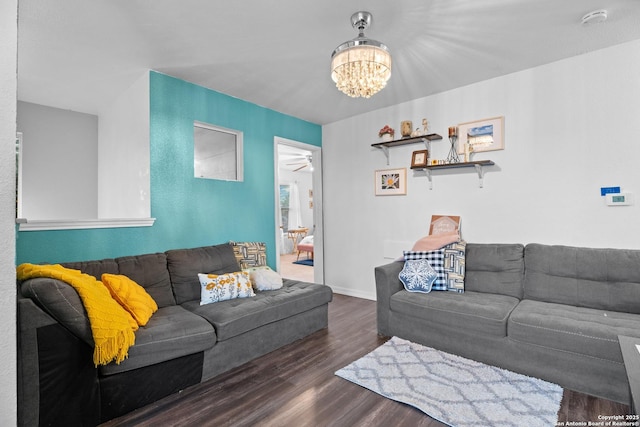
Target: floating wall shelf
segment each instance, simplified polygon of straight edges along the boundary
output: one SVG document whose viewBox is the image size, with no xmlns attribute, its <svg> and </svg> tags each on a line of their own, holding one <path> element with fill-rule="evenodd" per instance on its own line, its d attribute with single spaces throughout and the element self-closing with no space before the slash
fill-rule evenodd
<svg viewBox="0 0 640 427">
<path fill-rule="evenodd" d="M 448 169 L 469 168 L 473 167 L 475 168 L 479 178 L 479 187 L 482 188 L 483 184 L 484 167 L 489 166 L 495 165 L 494 161 L 488 160 L 477 161 L 456 163 L 445 164 L 439 165 L 434 165 L 418 168 L 411 168 L 417 170 L 424 170 L 429 180 L 430 189 L 434 188 L 433 187 L 432 180 L 432 172 L 436 170 Z"/>
<path fill-rule="evenodd" d="M 389 165 L 389 148 L 392 147 L 410 144 L 419 143 L 424 143 L 427 149 L 430 150 L 429 143 L 430 141 L 441 140 L 442 136 L 435 134 L 429 134 L 416 137 L 412 137 L 389 141 L 371 144 L 372 147 L 378 148 L 382 150 L 386 157 L 387 161 L 387 165 Z"/>
</svg>

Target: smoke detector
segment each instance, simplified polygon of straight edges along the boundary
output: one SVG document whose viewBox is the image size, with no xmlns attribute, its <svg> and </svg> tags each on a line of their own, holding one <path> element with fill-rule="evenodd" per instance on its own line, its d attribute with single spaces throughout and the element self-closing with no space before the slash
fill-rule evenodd
<svg viewBox="0 0 640 427">
<path fill-rule="evenodd" d="M 608 15 L 607 10 L 601 9 L 602 10 L 597 10 L 590 12 L 586 14 L 582 17 L 581 22 L 584 25 L 601 23 L 606 21 Z"/>
</svg>

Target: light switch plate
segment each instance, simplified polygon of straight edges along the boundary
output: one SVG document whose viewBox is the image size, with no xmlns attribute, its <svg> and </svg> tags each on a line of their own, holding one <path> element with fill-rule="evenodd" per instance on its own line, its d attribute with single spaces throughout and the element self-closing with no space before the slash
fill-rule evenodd
<svg viewBox="0 0 640 427">
<path fill-rule="evenodd" d="M 605 195 L 606 204 L 609 206 L 626 206 L 633 205 L 633 193 L 611 193 Z"/>
</svg>

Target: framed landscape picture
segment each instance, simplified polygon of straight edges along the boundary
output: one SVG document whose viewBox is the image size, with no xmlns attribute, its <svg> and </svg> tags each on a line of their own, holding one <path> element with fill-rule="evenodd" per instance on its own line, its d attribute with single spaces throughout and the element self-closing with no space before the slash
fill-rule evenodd
<svg viewBox="0 0 640 427">
<path fill-rule="evenodd" d="M 465 144 L 469 143 L 474 153 L 488 151 L 500 150 L 504 149 L 504 116 L 490 118 L 472 122 L 463 123 L 458 125 L 458 138 L 457 153 L 464 153 Z"/>
<path fill-rule="evenodd" d="M 374 183 L 375 187 L 375 196 L 398 195 L 406 195 L 406 168 L 400 168 L 398 169 L 376 170 L 375 173 L 375 179 Z"/>
</svg>

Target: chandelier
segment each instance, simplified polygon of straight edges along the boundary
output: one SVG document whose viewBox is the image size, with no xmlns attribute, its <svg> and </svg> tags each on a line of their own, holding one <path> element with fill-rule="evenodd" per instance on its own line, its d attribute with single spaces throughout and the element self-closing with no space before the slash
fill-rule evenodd
<svg viewBox="0 0 640 427">
<path fill-rule="evenodd" d="M 359 31 L 358 37 L 342 44 L 333 51 L 331 65 L 331 76 L 338 89 L 350 97 L 360 97 L 369 98 L 384 88 L 391 75 L 391 56 L 387 47 L 383 43 L 364 37 L 364 30 L 370 26 L 373 16 L 368 12 L 356 12 L 351 17 L 352 26 Z"/>
</svg>

